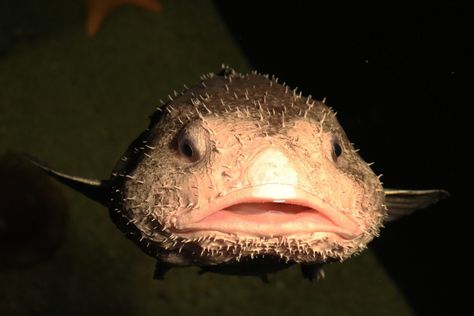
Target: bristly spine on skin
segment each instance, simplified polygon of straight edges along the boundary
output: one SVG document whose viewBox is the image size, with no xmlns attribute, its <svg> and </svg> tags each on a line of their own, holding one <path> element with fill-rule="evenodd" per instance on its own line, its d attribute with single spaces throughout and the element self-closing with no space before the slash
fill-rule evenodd
<svg viewBox="0 0 474 316">
<path fill-rule="evenodd" d="M 323 262 L 329 259 L 338 259 L 342 261 L 346 252 L 352 252 L 352 245 L 345 249 L 340 245 L 333 243 L 324 250 L 314 250 L 319 243 L 328 243 L 328 239 L 316 240 L 309 239 L 304 241 L 296 238 L 282 237 L 251 237 L 234 239 L 222 237 L 215 235 L 210 235 L 191 238 L 184 238 L 171 233 L 161 241 L 162 247 L 166 250 L 172 252 L 184 253 L 192 251 L 193 255 L 201 260 L 209 259 L 211 261 L 217 256 L 234 257 L 236 261 L 240 261 L 244 257 L 256 258 L 274 255 L 286 262 Z"/>
<path fill-rule="evenodd" d="M 226 92 L 232 94 L 235 100 L 240 100 L 240 98 L 247 100 L 249 100 L 248 90 L 245 91 L 242 97 L 238 96 L 237 91 L 231 91 L 230 87 L 234 78 L 248 79 L 250 75 L 238 73 L 230 67 L 222 63 L 221 68 L 221 73 L 226 81 L 225 88 Z M 259 104 L 260 118 L 262 119 L 264 115 L 267 116 L 276 115 L 268 108 L 263 109 L 261 105 L 266 105 L 267 104 L 266 100 L 268 95 L 267 91 L 262 97 L 261 103 Z M 191 98 L 191 100 L 199 117 L 202 118 L 202 114 L 199 110 L 202 106 L 207 114 L 212 114 L 212 111 L 208 108 L 204 102 L 196 102 L 199 98 Z M 273 75 L 259 73 L 258 71 L 254 70 L 249 73 L 254 75 L 258 75 L 267 79 L 270 87 L 274 84 L 279 84 L 279 78 Z M 171 113 L 175 110 L 171 104 L 174 100 L 172 96 L 168 94 L 169 102 L 164 102 L 160 99 L 161 106 L 157 107 L 157 111 L 162 111 L 163 107 L 167 112 Z M 299 114 L 305 118 L 314 106 L 316 101 L 312 99 L 312 95 L 308 95 L 306 99 L 306 105 L 309 107 Z M 202 87 L 207 88 L 206 81 L 215 77 L 215 73 L 211 72 L 200 76 Z M 297 86 L 292 91 L 294 100 L 296 101 L 302 98 L 302 91 L 298 91 Z M 237 106 L 232 107 L 228 104 L 224 108 L 224 112 L 232 111 L 241 112 Z M 174 97 L 181 96 L 190 89 L 185 85 L 183 85 L 186 90 L 179 92 L 174 91 Z M 285 83 L 280 84 L 285 88 L 285 93 L 289 93 L 290 87 Z M 208 100 L 212 97 L 207 94 L 204 98 L 201 94 L 199 97 L 204 101 Z M 325 103 L 326 97 L 320 102 Z M 284 125 L 284 118 L 282 118 L 282 125 Z M 221 104 L 225 102 L 220 99 Z M 294 103 L 290 105 L 293 107 Z"/>
</svg>

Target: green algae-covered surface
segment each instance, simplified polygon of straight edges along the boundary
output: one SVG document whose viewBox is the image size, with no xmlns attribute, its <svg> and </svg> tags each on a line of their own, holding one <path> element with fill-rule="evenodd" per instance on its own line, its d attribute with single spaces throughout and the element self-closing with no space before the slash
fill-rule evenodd
<svg viewBox="0 0 474 316">
<path fill-rule="evenodd" d="M 110 15 L 95 38 L 89 40 L 84 33 L 82 5 L 77 1 L 33 1 L 3 6 L 0 15 L 5 26 L 1 29 L 0 82 L 0 154 L 7 152 L 28 152 L 40 157 L 51 165 L 63 171 L 88 177 L 107 178 L 116 161 L 129 143 L 146 125 L 148 116 L 170 92 L 197 82 L 201 73 L 218 70 L 222 62 L 231 65 L 241 72 L 251 69 L 212 3 L 207 1 L 163 1 L 164 10 L 158 14 L 131 7 L 120 8 Z M 294 267 L 270 276 L 269 285 L 256 278 L 206 274 L 199 276 L 196 268 L 176 269 L 167 274 L 164 281 L 153 281 L 154 260 L 144 254 L 121 234 L 110 220 L 106 209 L 61 185 L 53 183 L 64 194 L 68 205 L 69 217 L 63 242 L 53 257 L 34 266 L 20 269 L 4 269 L 0 271 L 0 315 L 258 315 L 409 315 L 413 313 L 401 294 L 370 251 L 342 263 L 326 267 L 326 279 L 316 284 L 309 283 L 301 277 L 299 269 Z"/>
</svg>

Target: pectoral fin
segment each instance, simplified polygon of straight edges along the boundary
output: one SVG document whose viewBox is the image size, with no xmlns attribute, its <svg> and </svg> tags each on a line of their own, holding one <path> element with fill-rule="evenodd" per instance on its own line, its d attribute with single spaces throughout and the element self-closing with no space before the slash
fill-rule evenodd
<svg viewBox="0 0 474 316">
<path fill-rule="evenodd" d="M 62 183 L 81 193 L 87 197 L 105 206 L 106 206 L 109 199 L 108 195 L 109 193 L 108 185 L 108 181 L 104 180 L 99 180 L 83 178 L 69 175 L 63 173 L 50 168 L 46 164 L 35 157 L 26 154 L 23 155 L 33 164 L 38 167 L 57 180 Z"/>
<path fill-rule="evenodd" d="M 388 209 L 388 216 L 384 222 L 390 222 L 402 217 L 410 214 L 416 210 L 428 207 L 430 205 L 436 203 L 440 200 L 448 197 L 449 193 L 444 190 L 409 190 L 389 189 L 385 189 L 385 202 Z"/>
</svg>

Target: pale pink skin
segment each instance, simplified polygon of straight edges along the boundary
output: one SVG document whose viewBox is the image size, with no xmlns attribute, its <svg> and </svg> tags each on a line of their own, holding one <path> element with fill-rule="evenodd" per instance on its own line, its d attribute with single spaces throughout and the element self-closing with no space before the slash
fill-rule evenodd
<svg viewBox="0 0 474 316">
<path fill-rule="evenodd" d="M 226 77 L 210 76 L 202 87 L 193 87 L 168 105 L 160 122 L 151 128 L 146 145 L 146 156 L 127 177 L 123 190 L 125 215 L 141 233 L 140 239 L 152 244 L 160 249 L 156 255 L 163 261 L 177 265 L 209 265 L 237 261 L 244 257 L 276 256 L 290 262 L 303 263 L 320 263 L 330 260 L 342 260 L 361 251 L 378 232 L 385 214 L 383 189 L 377 177 L 355 151 L 336 119 L 335 114 L 322 103 L 301 97 L 276 82 L 256 74 L 242 76 L 235 73 Z M 340 144 L 342 152 L 338 158 L 334 153 L 334 142 Z"/>
</svg>

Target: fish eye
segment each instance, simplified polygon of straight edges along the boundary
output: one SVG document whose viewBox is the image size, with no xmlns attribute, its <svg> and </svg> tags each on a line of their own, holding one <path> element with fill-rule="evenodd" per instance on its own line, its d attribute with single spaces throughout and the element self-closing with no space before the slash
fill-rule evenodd
<svg viewBox="0 0 474 316">
<path fill-rule="evenodd" d="M 191 161 L 192 162 L 199 160 L 201 155 L 200 154 L 195 143 L 189 138 L 187 137 L 183 137 L 185 138 L 180 139 L 178 143 L 178 149 L 180 154 Z"/>
<path fill-rule="evenodd" d="M 194 151 L 191 144 L 188 142 L 183 142 L 181 145 L 180 150 L 181 148 L 181 153 L 185 156 L 189 158 L 192 158 L 194 155 Z"/>
<path fill-rule="evenodd" d="M 208 151 L 208 142 L 209 136 L 207 132 L 203 128 L 199 122 L 191 122 L 184 126 L 181 130 L 177 135 L 174 141 L 174 147 L 181 159 L 183 159 L 188 162 L 197 162 L 207 155 L 206 154 Z"/>
<path fill-rule="evenodd" d="M 333 140 L 333 158 L 335 162 L 339 156 L 340 157 L 342 153 L 342 148 L 338 140 Z"/>
</svg>

